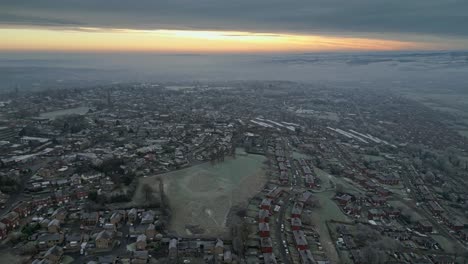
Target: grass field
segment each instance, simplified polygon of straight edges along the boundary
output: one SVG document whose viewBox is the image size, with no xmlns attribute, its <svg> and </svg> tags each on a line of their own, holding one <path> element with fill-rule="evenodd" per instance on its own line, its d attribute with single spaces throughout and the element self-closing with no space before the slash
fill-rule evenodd
<svg viewBox="0 0 468 264">
<path fill-rule="evenodd" d="M 319 199 L 320 203 L 320 208 L 313 210 L 312 215 L 312 220 L 318 231 L 320 235 L 320 239 L 323 247 L 328 256 L 333 263 L 339 263 L 339 257 L 335 247 L 335 242 L 331 237 L 327 227 L 327 222 L 331 220 L 342 221 L 351 221 L 346 215 L 344 215 L 340 209 L 332 199 L 335 193 L 334 191 L 327 191 L 325 192 L 318 193 L 314 196 Z"/>
<path fill-rule="evenodd" d="M 261 189 L 267 180 L 263 168 L 264 155 L 250 155 L 237 156 L 237 158 L 227 158 L 224 162 L 215 164 L 207 163 L 168 173 L 153 177 L 141 178 L 140 185 L 147 183 L 155 189 L 158 183 L 157 177 L 163 177 L 165 192 L 168 198 L 172 214 L 170 229 L 181 235 L 192 235 L 191 231 L 186 227 L 191 226 L 195 226 L 200 229 L 204 230 L 203 235 L 223 235 L 226 231 L 226 218 L 231 207 L 237 204 L 244 203 Z"/>
</svg>

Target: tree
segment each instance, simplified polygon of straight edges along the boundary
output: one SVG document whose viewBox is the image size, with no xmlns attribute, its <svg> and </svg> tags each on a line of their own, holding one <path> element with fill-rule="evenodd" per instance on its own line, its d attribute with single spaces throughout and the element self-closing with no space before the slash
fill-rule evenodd
<svg viewBox="0 0 468 264">
<path fill-rule="evenodd" d="M 98 195 L 96 191 L 92 190 L 94 191 L 89 192 L 88 197 L 91 201 L 96 202 L 97 202 Z"/>
<path fill-rule="evenodd" d="M 380 264 L 385 262 L 383 255 L 384 257 L 384 253 L 379 250 L 377 250 L 371 246 L 367 246 L 361 250 L 361 255 L 363 259 L 364 263 L 375 264 Z"/>
<path fill-rule="evenodd" d="M 149 201 L 149 200 L 152 195 L 153 191 L 152 187 L 148 184 L 144 184 L 142 187 L 142 190 L 145 195 L 145 201 Z"/>
<path fill-rule="evenodd" d="M 31 241 L 27 243 L 20 248 L 20 254 L 25 255 L 34 255 L 38 253 L 38 250 L 35 244 L 35 242 Z"/>
<path fill-rule="evenodd" d="M 335 187 L 336 193 L 344 193 L 344 186 L 342 184 L 338 183 L 337 183 Z"/>
</svg>

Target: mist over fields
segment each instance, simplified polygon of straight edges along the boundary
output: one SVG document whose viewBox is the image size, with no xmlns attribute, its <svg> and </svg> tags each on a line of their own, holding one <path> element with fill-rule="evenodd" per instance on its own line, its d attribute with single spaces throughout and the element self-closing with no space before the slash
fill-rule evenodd
<svg viewBox="0 0 468 264">
<path fill-rule="evenodd" d="M 145 81 L 213 81 L 236 80 L 284 80 L 321 83 L 327 85 L 353 87 L 372 87 L 386 89 L 404 87 L 414 87 L 419 89 L 466 90 L 468 82 L 466 75 L 468 71 L 468 52 L 461 51 L 451 52 L 392 52 L 370 53 L 323 53 L 271 55 L 266 54 L 217 55 L 181 54 L 173 55 L 161 54 L 78 54 L 42 53 L 0 53 L 0 92 L 10 91 L 16 87 L 22 90 L 36 90 L 54 88 L 91 86 L 96 84 L 114 82 Z"/>
</svg>

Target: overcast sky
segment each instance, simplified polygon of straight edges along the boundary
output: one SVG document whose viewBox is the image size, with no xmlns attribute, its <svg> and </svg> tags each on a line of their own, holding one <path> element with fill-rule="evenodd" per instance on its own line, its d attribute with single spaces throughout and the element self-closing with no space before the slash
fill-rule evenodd
<svg viewBox="0 0 468 264">
<path fill-rule="evenodd" d="M 105 28 L 219 30 L 279 33 L 293 33 L 361 37 L 374 37 L 413 41 L 442 41 L 448 43 L 454 43 L 453 47 L 462 48 L 468 43 L 468 0 L 287 0 L 141 0 L 137 1 L 125 0 L 56 0 L 0 0 L 0 23 L 5 27 L 19 26 L 28 27 L 90 27 Z"/>
</svg>

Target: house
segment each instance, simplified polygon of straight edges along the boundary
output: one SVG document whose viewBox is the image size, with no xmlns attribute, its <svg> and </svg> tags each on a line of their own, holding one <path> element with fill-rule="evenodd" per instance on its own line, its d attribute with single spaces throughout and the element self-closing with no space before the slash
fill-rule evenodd
<svg viewBox="0 0 468 264">
<path fill-rule="evenodd" d="M 269 238 L 260 238 L 261 249 L 262 253 L 272 253 L 273 250 L 271 238 L 267 237 Z"/>
<path fill-rule="evenodd" d="M 433 230 L 433 225 L 426 219 L 421 219 L 423 220 L 419 220 L 417 224 L 417 228 L 420 232 L 424 232 L 431 233 Z"/>
<path fill-rule="evenodd" d="M 398 185 L 399 183 L 399 178 L 398 178 L 394 175 L 381 175 L 377 176 L 377 179 L 380 183 L 388 185 Z"/>
<path fill-rule="evenodd" d="M 147 239 L 152 240 L 154 239 L 156 235 L 156 231 L 155 226 L 154 224 L 149 224 L 146 229 L 145 232 L 145 236 L 146 234 Z"/>
<path fill-rule="evenodd" d="M 6 225 L 4 223 L 0 222 L 0 240 L 1 240 L 5 239 L 8 235 L 8 231 Z"/>
<path fill-rule="evenodd" d="M 141 219 L 141 224 L 149 224 L 154 223 L 155 217 L 155 212 L 151 210 L 143 212 Z"/>
<path fill-rule="evenodd" d="M 269 210 L 271 209 L 272 201 L 271 199 L 266 198 L 264 199 L 263 199 L 260 205 L 260 208 L 264 210 Z"/>
<path fill-rule="evenodd" d="M 316 185 L 315 179 L 314 176 L 310 175 L 311 174 L 306 174 L 305 177 L 305 182 L 306 186 L 310 188 L 314 188 Z"/>
<path fill-rule="evenodd" d="M 97 224 L 99 220 L 99 216 L 98 212 L 91 212 L 89 213 L 85 212 L 81 214 L 81 224 L 85 226 L 93 226 L 97 225 Z"/>
<path fill-rule="evenodd" d="M 48 226 L 51 220 L 50 220 L 46 218 L 41 220 L 40 219 L 39 223 L 42 229 L 43 228 L 48 228 Z"/>
<path fill-rule="evenodd" d="M 63 256 L 63 252 L 64 253 L 62 248 L 58 246 L 54 246 L 47 250 L 47 251 L 44 256 L 44 259 L 48 260 L 51 263 L 60 263 L 61 260 Z"/>
<path fill-rule="evenodd" d="M 97 234 L 95 241 L 96 245 L 97 248 L 104 249 L 108 249 L 112 247 L 113 245 L 113 233 L 109 231 L 103 230 Z"/>
<path fill-rule="evenodd" d="M 131 262 L 133 264 L 144 264 L 148 263 L 149 258 L 149 254 L 148 251 L 135 251 L 134 253 L 133 251 L 133 256 Z"/>
<path fill-rule="evenodd" d="M 47 227 L 49 233 L 59 233 L 60 231 L 60 221 L 56 219 L 54 219 L 50 221 Z"/>
<path fill-rule="evenodd" d="M 0 222 L 4 224 L 8 230 L 11 230 L 19 226 L 19 222 L 20 218 L 18 213 L 13 211 L 11 211 L 0 219 Z"/>
<path fill-rule="evenodd" d="M 66 249 L 70 250 L 75 249 L 79 249 L 81 244 L 83 241 L 83 236 L 80 234 L 74 233 L 76 234 L 70 234 L 66 235 L 65 239 L 66 245 Z"/>
<path fill-rule="evenodd" d="M 291 211 L 291 217 L 295 218 L 293 217 L 299 218 L 301 217 L 303 208 L 303 204 L 301 203 L 296 202 L 296 204 L 295 202 Z"/>
<path fill-rule="evenodd" d="M 301 219 L 297 217 L 293 217 L 292 219 L 291 217 L 291 229 L 294 230 L 301 230 L 302 228 L 302 224 Z"/>
<path fill-rule="evenodd" d="M 370 196 L 369 201 L 370 203 L 375 206 L 381 206 L 385 205 L 387 201 L 386 197 L 382 197 L 376 196 L 375 195 L 371 197 Z"/>
<path fill-rule="evenodd" d="M 61 207 L 57 209 L 52 213 L 51 217 L 58 220 L 62 222 L 66 219 L 67 214 L 67 210 L 65 208 Z"/>
<path fill-rule="evenodd" d="M 455 264 L 455 260 L 454 257 L 443 255 L 437 255 L 432 257 L 432 260 L 434 264 Z"/>
<path fill-rule="evenodd" d="M 178 240 L 174 238 L 173 238 L 169 241 L 168 252 L 168 257 L 171 259 L 176 259 L 178 255 Z"/>
<path fill-rule="evenodd" d="M 276 258 L 274 254 L 275 253 L 263 253 L 264 260 L 263 260 L 265 264 L 275 264 L 277 263 Z"/>
<path fill-rule="evenodd" d="M 287 185 L 289 181 L 289 177 L 286 172 L 282 171 L 281 171 L 279 175 L 279 178 L 280 184 L 285 185 Z"/>
<path fill-rule="evenodd" d="M 357 249 L 357 247 L 352 236 L 351 236 L 348 235 L 343 237 L 343 243 L 345 247 L 349 250 Z"/>
<path fill-rule="evenodd" d="M 435 240 L 428 236 L 429 237 L 425 237 L 415 236 L 411 239 L 421 248 L 426 249 L 433 249 L 434 247 L 437 243 Z"/>
<path fill-rule="evenodd" d="M 47 196 L 43 197 L 38 197 L 32 200 L 31 201 L 32 206 L 38 208 L 36 207 L 42 206 L 47 207 L 45 206 L 49 206 L 53 204 L 52 198 L 50 196 Z"/>
<path fill-rule="evenodd" d="M 462 230 L 458 232 L 460 233 L 459 234 L 462 240 L 467 241 L 468 241 L 468 230 Z"/>
<path fill-rule="evenodd" d="M 60 205 L 66 203 L 68 203 L 71 199 L 71 195 L 70 193 L 63 190 L 59 190 L 54 193 L 54 199 L 56 203 Z"/>
<path fill-rule="evenodd" d="M 298 250 L 306 250 L 308 247 L 308 243 L 305 235 L 303 231 L 299 230 L 297 231 L 292 231 L 293 233 L 294 241 L 296 246 Z"/>
<path fill-rule="evenodd" d="M 259 236 L 262 237 L 269 237 L 270 235 L 270 230 L 269 225 L 268 223 L 260 222 L 258 225 L 259 232 Z"/>
<path fill-rule="evenodd" d="M 343 208 L 346 213 L 350 215 L 359 216 L 361 214 L 362 208 L 360 205 L 354 204 L 348 204 Z"/>
<path fill-rule="evenodd" d="M 280 173 L 283 172 L 287 172 L 287 168 L 283 162 L 279 162 L 278 165 L 278 169 Z"/>
<path fill-rule="evenodd" d="M 377 209 L 373 208 L 368 211 L 368 219 L 371 220 L 381 220 L 385 215 L 384 211 L 380 209 Z"/>
<path fill-rule="evenodd" d="M 226 250 L 223 255 L 224 264 L 225 263 L 231 263 L 233 262 L 233 258 L 232 253 L 230 250 Z"/>
<path fill-rule="evenodd" d="M 136 221 L 138 216 L 138 213 L 136 208 L 133 208 L 129 210 L 127 216 L 128 214 L 128 221 L 131 222 L 131 223 Z"/>
<path fill-rule="evenodd" d="M 16 206 L 13 210 L 15 212 L 19 214 L 19 217 L 23 218 L 28 216 L 31 212 L 31 206 L 29 202 L 22 202 Z"/>
<path fill-rule="evenodd" d="M 105 230 L 113 232 L 118 230 L 117 229 L 115 225 L 110 223 L 106 223 L 101 227 Z"/>
<path fill-rule="evenodd" d="M 462 223 L 457 219 L 450 219 L 449 223 L 448 221 L 448 226 L 454 231 L 460 231 L 464 228 L 464 224 Z"/>
<path fill-rule="evenodd" d="M 393 218 L 398 218 L 401 214 L 400 210 L 396 209 L 398 208 L 384 208 L 383 210 L 385 214 L 386 217 L 388 218 L 395 219 Z"/>
<path fill-rule="evenodd" d="M 214 250 L 213 254 L 216 255 L 220 255 L 224 253 L 224 244 L 223 240 L 219 239 L 217 239 L 214 249 Z"/>
<path fill-rule="evenodd" d="M 146 230 L 148 226 L 149 225 L 134 225 L 129 227 L 129 233 L 130 237 L 135 238 L 142 234 L 145 234 Z"/>
<path fill-rule="evenodd" d="M 137 237 L 136 245 L 136 249 L 139 250 L 145 250 L 147 245 L 147 241 L 146 243 L 147 238 L 146 235 L 142 234 Z"/>
<path fill-rule="evenodd" d="M 298 250 L 301 261 L 302 264 L 313 264 L 317 263 L 313 257 L 313 256 L 310 250 L 306 249 L 308 250 Z"/>
<path fill-rule="evenodd" d="M 270 212 L 267 210 L 259 210 L 258 217 L 258 221 L 261 222 L 269 222 L 269 218 Z"/>
<path fill-rule="evenodd" d="M 115 212 L 111 215 L 110 219 L 110 223 L 116 226 L 122 221 L 123 217 L 121 213 L 119 212 Z"/>
<path fill-rule="evenodd" d="M 117 256 L 114 256 L 108 255 L 106 256 L 99 256 L 98 259 L 98 263 L 101 264 L 116 264 L 117 262 L 117 258 L 118 260 Z"/>
<path fill-rule="evenodd" d="M 88 190 L 87 190 L 84 188 L 76 188 L 74 191 L 74 197 L 79 200 L 87 199 L 89 194 Z"/>
<path fill-rule="evenodd" d="M 315 200 L 311 198 L 313 198 L 313 193 L 309 191 L 306 191 L 301 194 L 301 195 L 298 199 L 297 198 L 298 202 L 305 204 L 311 204 L 315 203 Z"/>
<path fill-rule="evenodd" d="M 283 190 L 279 188 L 276 188 L 268 192 L 267 197 L 267 198 L 272 199 L 276 199 L 280 197 L 283 192 Z"/>
<path fill-rule="evenodd" d="M 342 206 L 345 206 L 352 201 L 352 196 L 351 196 L 348 194 L 343 194 L 341 195 L 336 197 L 335 200 L 337 200 L 338 204 Z"/>
<path fill-rule="evenodd" d="M 59 245 L 63 243 L 64 239 L 64 235 L 59 233 L 54 233 L 50 234 L 44 234 L 38 237 L 37 240 L 37 244 L 40 249 L 44 249 L 52 247 L 56 245 Z"/>
<path fill-rule="evenodd" d="M 379 186 L 380 187 L 375 188 L 377 189 L 375 190 L 378 195 L 382 197 L 386 197 L 390 195 L 391 195 L 391 191 L 388 190 L 384 188 Z"/>
<path fill-rule="evenodd" d="M 432 201 L 428 201 L 427 206 L 428 204 L 429 209 L 433 214 L 438 215 L 442 214 L 444 211 L 444 209 L 436 202 Z"/>
</svg>

